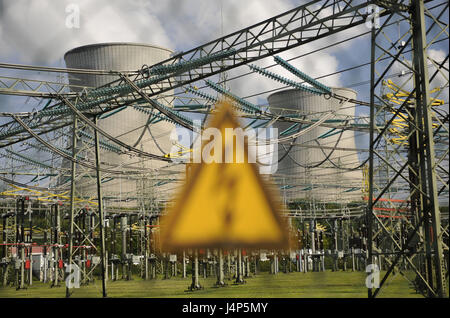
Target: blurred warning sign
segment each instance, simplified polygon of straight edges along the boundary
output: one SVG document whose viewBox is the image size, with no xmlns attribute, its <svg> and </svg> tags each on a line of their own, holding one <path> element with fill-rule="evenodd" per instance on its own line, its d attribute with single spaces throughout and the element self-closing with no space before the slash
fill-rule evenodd
<svg viewBox="0 0 450 318">
<path fill-rule="evenodd" d="M 288 246 L 288 232 L 280 215 L 281 208 L 280 201 L 262 178 L 255 163 L 249 163 L 247 139 L 243 149 L 237 149 L 233 138 L 227 142 L 224 137 L 226 128 L 241 128 L 229 103 L 224 102 L 218 105 L 218 111 L 209 126 L 217 129 L 221 134 L 215 136 L 214 152 L 221 146 L 220 157 L 225 159 L 225 150 L 230 148 L 235 150 L 232 163 L 218 160 L 188 165 L 187 173 L 188 177 L 185 185 L 161 221 L 161 230 L 163 248 L 170 249 L 221 247 L 274 248 L 283 248 Z M 211 140 L 202 144 L 201 151 L 207 149 L 210 153 Z M 243 154 L 244 158 L 243 162 L 235 160 Z"/>
</svg>

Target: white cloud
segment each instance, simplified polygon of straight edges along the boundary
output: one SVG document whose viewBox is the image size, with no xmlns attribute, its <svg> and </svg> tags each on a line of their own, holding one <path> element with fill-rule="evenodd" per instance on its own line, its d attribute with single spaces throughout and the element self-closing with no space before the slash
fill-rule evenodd
<svg viewBox="0 0 450 318">
<path fill-rule="evenodd" d="M 59 1 L 43 0 L 30 2 L 25 0 L 15 0 L 4 4 L 4 16 L 0 21 L 0 30 L 3 30 L 3 37 L 0 36 L 0 60 L 18 63 L 44 65 L 60 65 L 65 52 L 74 47 L 87 44 L 102 42 L 138 42 L 149 43 L 167 47 L 174 50 L 187 50 L 222 36 L 221 23 L 223 16 L 223 34 L 228 34 L 259 22 L 286 11 L 307 1 L 277 0 L 248 0 L 244 2 L 237 0 L 195 0 L 185 1 L 175 0 L 155 1 L 133 0 L 129 1 L 109 0 L 90 1 L 86 0 L 71 0 Z M 313 77 L 317 77 L 337 71 L 339 63 L 335 53 L 349 49 L 349 43 L 297 59 L 291 62 L 296 67 Z M 278 83 L 259 75 L 252 75 L 232 82 L 231 88 L 236 95 L 246 96 L 280 87 Z M 315 41 L 280 54 L 285 61 L 333 42 L 340 35 L 335 35 L 330 38 Z M 80 28 L 69 29 L 64 25 L 67 15 L 65 7 L 72 2 L 80 7 Z M 320 80 L 325 84 L 331 86 L 342 86 L 339 75 Z M 271 71 L 294 80 L 299 80 L 281 67 L 273 67 Z M 229 77 L 248 72 L 249 68 L 245 66 L 229 72 Z M 255 63 L 264 67 L 275 63 L 271 57 Z M 345 31 L 346 36 L 356 35 L 364 30 L 359 28 Z"/>
<path fill-rule="evenodd" d="M 76 46 L 101 42 L 142 42 L 170 46 L 170 42 L 162 24 L 163 18 L 155 16 L 143 9 L 145 1 L 124 1 L 112 0 L 90 1 L 86 0 L 56 1 L 46 0 L 34 1 L 19 0 L 12 2 L 4 3 L 4 12 L 0 25 L 3 29 L 3 36 L 0 40 L 0 47 L 8 47 L 6 51 L 0 52 L 2 59 L 13 60 L 21 63 L 44 64 L 56 64 L 66 51 Z M 72 3 L 78 5 L 80 12 L 80 28 L 66 28 L 66 17 L 71 13 L 66 13 L 66 6 Z"/>
</svg>

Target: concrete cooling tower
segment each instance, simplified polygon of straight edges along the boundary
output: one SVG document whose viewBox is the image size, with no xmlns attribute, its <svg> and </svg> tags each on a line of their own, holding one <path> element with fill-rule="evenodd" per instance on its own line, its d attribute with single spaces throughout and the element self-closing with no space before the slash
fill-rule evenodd
<svg viewBox="0 0 450 318">
<path fill-rule="evenodd" d="M 325 202 L 348 202 L 361 200 L 362 173 L 361 169 L 351 171 L 344 168 L 354 168 L 360 164 L 356 150 L 354 131 L 344 131 L 322 126 L 318 126 L 299 136 L 295 141 L 295 145 L 286 156 L 286 152 L 289 148 L 289 144 L 278 145 L 278 159 L 284 158 L 278 163 L 277 175 L 279 175 L 282 188 L 287 199 L 312 199 Z M 277 114 L 297 114 L 309 121 L 316 122 L 328 111 L 338 109 L 336 117 L 332 117 L 326 122 L 342 124 L 335 119 L 342 120 L 355 117 L 355 109 L 354 104 L 347 102 L 340 105 L 337 99 L 321 96 L 298 90 L 292 89 L 282 91 L 272 94 L 268 97 L 269 106 L 272 113 Z M 339 95 L 354 99 L 356 98 L 356 92 L 346 88 L 332 88 L 333 92 Z M 279 134 L 292 127 L 293 123 L 283 123 L 275 122 L 274 127 L 278 128 Z M 306 129 L 308 125 L 303 125 L 290 130 L 288 134 Z M 333 150 L 334 147 L 347 148 L 346 150 Z"/>
<path fill-rule="evenodd" d="M 77 47 L 67 52 L 64 57 L 67 68 L 128 71 L 141 69 L 144 64 L 149 66 L 166 59 L 172 54 L 171 50 L 153 45 L 129 43 L 103 43 Z M 147 152 L 162 155 L 169 153 L 172 145 L 169 138 L 174 125 L 164 120 L 146 127 L 149 116 L 131 107 L 126 108 L 109 117 L 100 118 L 98 122 L 99 126 L 114 137 L 134 147 Z M 136 196 L 144 187 L 147 191 L 157 184 L 165 184 L 158 188 L 158 198 L 169 195 L 171 185 L 159 179 L 165 177 L 152 175 L 151 179 L 147 177 L 146 183 L 142 185 L 142 178 L 139 182 L 134 178 L 129 177 L 115 178 L 103 183 L 103 197 L 109 202 L 109 206 L 123 206 L 128 207 L 137 205 Z M 105 168 L 124 171 L 128 169 L 142 168 L 147 169 L 166 166 L 167 162 L 139 158 L 122 155 L 101 149 L 101 159 Z M 117 75 L 90 75 L 69 73 L 69 84 L 74 85 L 93 87 L 98 87 L 118 79 Z M 86 197 L 92 194 L 96 198 L 95 184 L 87 186 L 78 187 Z M 100 135 L 101 139 L 113 143 Z M 75 92 L 80 89 L 72 88 Z M 171 94 L 170 90 L 165 94 Z M 167 104 L 160 100 L 162 104 Z"/>
</svg>

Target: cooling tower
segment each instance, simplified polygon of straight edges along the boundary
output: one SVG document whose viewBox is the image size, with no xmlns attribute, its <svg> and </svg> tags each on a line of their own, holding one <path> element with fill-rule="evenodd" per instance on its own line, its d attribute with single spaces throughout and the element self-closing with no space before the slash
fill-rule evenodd
<svg viewBox="0 0 450 318">
<path fill-rule="evenodd" d="M 170 57 L 172 50 L 152 45 L 129 43 L 103 43 L 77 47 L 67 52 L 64 56 L 67 68 L 127 71 L 137 71 L 144 65 L 150 66 Z M 100 117 L 98 125 L 108 133 L 129 145 L 149 153 L 160 155 L 168 154 L 172 146 L 169 137 L 174 125 L 164 120 L 146 127 L 149 116 L 130 106 L 113 115 Z M 147 192 L 159 184 L 163 184 L 157 190 L 159 198 L 169 194 L 171 186 L 168 182 L 164 182 L 164 176 L 153 174 L 139 180 L 135 177 L 129 176 L 110 178 L 103 181 L 103 196 L 109 206 L 128 207 L 140 205 L 136 198 L 140 196 L 152 196 Z M 141 169 L 146 173 L 150 173 L 151 169 L 167 166 L 167 162 L 145 159 L 134 156 L 125 155 L 101 149 L 101 160 L 104 168 L 123 171 Z M 118 79 L 118 75 L 90 75 L 69 73 L 69 84 L 91 87 L 98 87 Z M 85 197 L 91 196 L 96 197 L 96 190 L 95 183 L 78 187 Z M 101 140 L 116 145 L 112 142 L 99 134 Z M 168 104 L 159 99 L 162 104 Z M 75 92 L 80 89 L 72 88 Z M 164 94 L 171 94 L 170 90 Z M 138 106 L 146 106 L 142 104 Z"/>
<path fill-rule="evenodd" d="M 280 137 L 297 132 L 301 133 L 294 141 L 295 145 L 291 147 L 288 143 L 278 146 L 278 157 L 280 161 L 276 172 L 280 181 L 280 185 L 287 199 L 312 199 L 325 202 L 349 202 L 361 199 L 362 174 L 361 169 L 349 170 L 360 165 L 356 150 L 354 131 L 334 129 L 333 127 L 317 126 L 311 129 L 312 125 L 304 124 L 296 126 L 288 122 L 277 122 L 273 125 L 278 129 Z M 345 102 L 340 104 L 339 100 L 293 89 L 282 91 L 272 94 L 268 97 L 269 106 L 272 113 L 297 116 L 314 123 L 320 120 L 331 110 L 337 110 L 335 115 L 326 120 L 323 124 L 343 124 L 355 117 L 355 108 L 353 103 Z M 356 92 L 346 88 L 333 88 L 332 92 L 350 99 L 356 99 Z"/>
</svg>

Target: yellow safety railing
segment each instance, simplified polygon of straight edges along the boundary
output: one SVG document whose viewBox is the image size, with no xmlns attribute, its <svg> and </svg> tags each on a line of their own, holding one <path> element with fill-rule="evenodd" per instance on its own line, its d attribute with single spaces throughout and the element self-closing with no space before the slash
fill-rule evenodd
<svg viewBox="0 0 450 318">
<path fill-rule="evenodd" d="M 0 195 L 5 196 L 11 196 L 15 197 L 25 195 L 21 192 L 27 192 L 36 195 L 38 201 L 52 202 L 56 199 L 62 201 L 69 201 L 71 197 L 66 195 L 69 191 L 64 192 L 59 194 L 52 193 L 48 191 L 40 191 L 18 186 L 11 184 L 8 185 L 14 188 L 14 189 L 4 191 L 0 193 Z M 82 199 L 77 197 L 73 199 L 76 201 L 74 202 L 81 203 L 85 202 L 93 205 L 97 205 L 99 204 L 95 201 Z"/>
<path fill-rule="evenodd" d="M 392 121 L 393 128 L 389 128 L 388 131 L 397 137 L 391 137 L 390 142 L 395 144 L 406 145 L 408 144 L 408 133 L 405 131 L 408 129 L 408 125 L 405 121 L 409 118 L 407 114 L 398 113 L 396 118 Z M 388 79 L 387 81 L 383 81 L 383 85 L 392 91 L 392 93 L 387 93 L 382 96 L 394 104 L 402 105 L 406 100 L 405 98 L 411 94 L 394 83 L 392 80 Z M 431 104 L 433 107 L 442 105 L 446 102 L 443 100 L 435 98 L 431 98 Z M 430 91 L 430 93 L 434 93 L 438 92 L 442 89 L 438 87 Z M 411 105 L 415 103 L 414 99 L 410 99 L 407 103 Z M 433 123 L 433 128 L 438 128 L 438 123 Z M 415 93 L 411 96 L 415 99 Z M 392 110 L 391 114 L 395 114 Z"/>
</svg>

